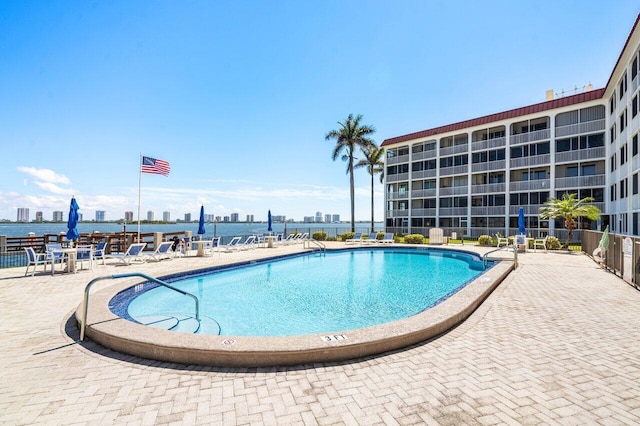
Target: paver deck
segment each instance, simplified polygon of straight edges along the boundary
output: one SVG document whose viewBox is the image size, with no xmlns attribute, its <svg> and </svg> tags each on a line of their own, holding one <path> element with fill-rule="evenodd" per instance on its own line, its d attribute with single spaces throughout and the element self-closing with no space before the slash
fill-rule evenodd
<svg viewBox="0 0 640 426">
<path fill-rule="evenodd" d="M 158 276 L 177 269 L 197 268 L 212 264 L 300 249 L 300 245 L 273 249 L 265 249 L 128 266 L 100 265 L 90 272 L 23 277 L 24 268 L 0 270 L 0 424 L 303 424 L 448 424 L 640 424 L 640 292 L 599 267 L 585 254 L 527 253 L 519 257 L 520 265 L 464 323 L 445 335 L 407 349 L 349 362 L 274 368 L 216 368 L 165 363 L 118 354 L 89 341 L 78 344 L 78 330 L 70 315 L 81 301 L 84 286 L 94 277 L 135 270 Z"/>
</svg>

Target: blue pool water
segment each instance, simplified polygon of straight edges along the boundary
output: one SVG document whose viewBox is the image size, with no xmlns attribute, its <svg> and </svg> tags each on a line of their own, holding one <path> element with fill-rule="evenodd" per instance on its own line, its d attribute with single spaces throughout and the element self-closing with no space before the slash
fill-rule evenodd
<svg viewBox="0 0 640 426">
<path fill-rule="evenodd" d="M 483 271 L 481 260 L 474 254 L 431 249 L 372 248 L 329 252 L 323 255 L 316 253 L 256 263 L 250 265 L 172 281 L 171 285 L 196 295 L 200 301 L 201 316 L 210 319 L 203 321 L 200 332 L 233 336 L 287 336 L 320 333 L 332 333 L 390 322 L 411 316 L 431 307 L 453 294 Z M 194 300 L 162 287 L 145 290 L 133 297 L 137 290 L 117 303 L 127 305 L 126 317 L 134 320 L 161 315 L 179 314 L 185 316 L 194 316 Z"/>
</svg>

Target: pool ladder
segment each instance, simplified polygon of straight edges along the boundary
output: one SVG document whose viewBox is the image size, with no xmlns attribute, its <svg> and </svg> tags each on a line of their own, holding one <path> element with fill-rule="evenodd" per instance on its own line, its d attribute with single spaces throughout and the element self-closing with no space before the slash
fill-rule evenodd
<svg viewBox="0 0 640 426">
<path fill-rule="evenodd" d="M 518 263 L 517 252 L 517 248 L 515 245 L 511 247 L 508 247 L 510 246 L 497 248 L 486 253 L 482 256 L 484 270 L 485 269 L 487 268 L 488 259 L 488 255 L 495 252 L 502 250 L 509 249 L 513 248 L 514 254 L 514 261 L 513 270 L 517 269 Z"/>
<path fill-rule="evenodd" d="M 325 252 L 326 250 L 326 245 L 323 243 L 314 239 L 308 239 L 303 241 L 303 248 L 311 248 L 312 243 L 319 248 L 321 252 Z"/>
<path fill-rule="evenodd" d="M 195 305 L 195 318 L 199 323 L 201 320 L 200 315 L 199 302 L 198 298 L 194 295 L 172 286 L 158 279 L 142 273 L 136 272 L 131 273 L 117 274 L 106 276 L 98 277 L 90 281 L 85 288 L 84 292 L 84 296 L 82 316 L 80 332 L 80 340 L 84 341 L 87 320 L 89 296 L 90 289 L 96 282 L 107 279 L 117 279 L 138 276 L 175 291 L 186 296 L 193 298 Z"/>
</svg>

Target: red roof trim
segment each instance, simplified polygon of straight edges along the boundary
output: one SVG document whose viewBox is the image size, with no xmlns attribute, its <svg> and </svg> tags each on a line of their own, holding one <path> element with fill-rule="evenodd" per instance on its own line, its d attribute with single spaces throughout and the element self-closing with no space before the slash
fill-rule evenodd
<svg viewBox="0 0 640 426">
<path fill-rule="evenodd" d="M 594 100 L 601 99 L 604 93 L 605 88 L 599 89 L 557 99 L 510 110 L 481 117 L 417 132 L 384 140 L 381 146 L 384 146 L 411 140 L 454 131 L 466 128 L 473 127 L 516 117 L 537 113 L 557 108 L 564 107 Z"/>
</svg>

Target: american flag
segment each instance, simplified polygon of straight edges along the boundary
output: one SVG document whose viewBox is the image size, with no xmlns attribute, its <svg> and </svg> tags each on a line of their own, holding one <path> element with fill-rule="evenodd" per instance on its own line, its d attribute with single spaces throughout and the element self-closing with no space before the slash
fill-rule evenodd
<svg viewBox="0 0 640 426">
<path fill-rule="evenodd" d="M 170 172 L 170 166 L 169 162 L 149 157 L 144 156 L 142 157 L 141 172 L 143 173 L 160 174 L 164 176 L 168 176 Z"/>
</svg>

